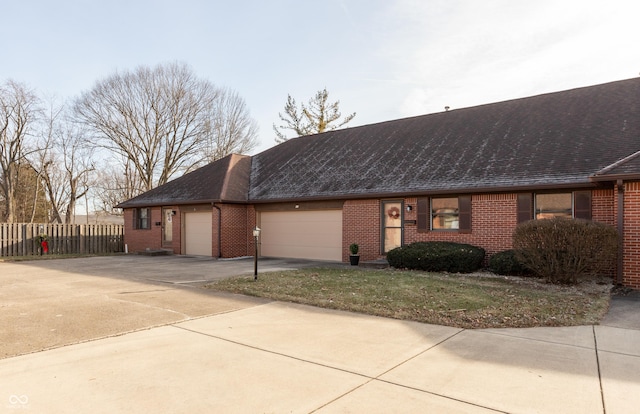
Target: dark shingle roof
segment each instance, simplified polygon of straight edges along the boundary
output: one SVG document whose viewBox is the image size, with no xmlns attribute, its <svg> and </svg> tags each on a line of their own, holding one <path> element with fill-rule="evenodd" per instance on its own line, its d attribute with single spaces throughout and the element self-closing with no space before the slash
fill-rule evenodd
<svg viewBox="0 0 640 414">
<path fill-rule="evenodd" d="M 640 78 L 445 112 L 334 131 L 318 135 L 292 139 L 253 157 L 249 201 L 266 201 L 350 197 L 454 191 L 495 190 L 514 186 L 526 187 L 588 184 L 590 175 L 640 150 Z M 633 166 L 639 173 L 637 160 Z"/>
<path fill-rule="evenodd" d="M 615 176 L 640 176 L 640 78 L 627 80 L 531 97 L 339 130 L 317 135 L 295 138 L 252 157 L 231 155 L 123 203 L 119 207 L 200 203 L 220 201 L 235 202 L 262 202 L 313 199 L 335 199 L 454 192 L 500 191 L 515 187 L 533 188 L 592 185 L 592 181 L 605 180 Z"/>
<path fill-rule="evenodd" d="M 119 208 L 140 207 L 158 205 L 169 205 L 223 202 L 246 202 L 247 198 L 251 161 L 250 156 L 237 155 L 233 154 L 205 166 L 183 176 L 151 190 L 118 205 Z"/>
<path fill-rule="evenodd" d="M 635 153 L 604 168 L 596 173 L 592 178 L 595 180 L 611 180 L 617 177 L 623 177 L 636 176 L 640 177 L 640 151 Z"/>
</svg>

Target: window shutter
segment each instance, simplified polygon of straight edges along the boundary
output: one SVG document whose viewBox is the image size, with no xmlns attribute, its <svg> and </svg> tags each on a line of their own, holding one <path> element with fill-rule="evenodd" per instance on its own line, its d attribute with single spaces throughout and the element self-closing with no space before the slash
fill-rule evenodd
<svg viewBox="0 0 640 414">
<path fill-rule="evenodd" d="M 421 233 L 429 231 L 430 226 L 429 223 L 430 214 L 429 213 L 429 198 L 418 198 L 417 203 L 417 232 Z"/>
<path fill-rule="evenodd" d="M 137 213 L 138 209 L 137 208 L 133 208 L 132 211 L 132 216 L 133 220 L 132 227 L 133 229 L 137 229 L 138 228 L 137 223 Z"/>
<path fill-rule="evenodd" d="M 517 195 L 517 222 L 520 223 L 531 220 L 533 217 L 533 198 L 531 193 L 523 193 Z"/>
<path fill-rule="evenodd" d="M 458 229 L 460 233 L 471 233 L 472 224 L 471 221 L 471 210 L 472 204 L 470 195 L 466 195 L 464 196 L 459 196 L 458 199 L 459 225 L 459 229 Z"/>
<path fill-rule="evenodd" d="M 581 219 L 591 220 L 591 190 L 585 191 L 578 191 L 574 192 L 574 217 Z"/>
</svg>

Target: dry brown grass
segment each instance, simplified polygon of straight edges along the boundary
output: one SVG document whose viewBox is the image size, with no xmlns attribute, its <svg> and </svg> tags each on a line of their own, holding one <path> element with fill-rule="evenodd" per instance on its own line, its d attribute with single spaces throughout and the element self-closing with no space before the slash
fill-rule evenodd
<svg viewBox="0 0 640 414">
<path fill-rule="evenodd" d="M 562 286 L 545 283 L 539 279 L 499 276 L 487 273 L 468 274 L 464 275 L 417 272 L 412 271 L 316 268 L 260 274 L 258 282 L 252 277 L 239 277 L 223 280 L 206 286 L 212 289 L 310 305 L 420 322 L 466 328 L 560 326 L 597 324 L 605 314 L 609 305 L 611 285 L 611 279 L 589 279 L 575 286 Z"/>
</svg>

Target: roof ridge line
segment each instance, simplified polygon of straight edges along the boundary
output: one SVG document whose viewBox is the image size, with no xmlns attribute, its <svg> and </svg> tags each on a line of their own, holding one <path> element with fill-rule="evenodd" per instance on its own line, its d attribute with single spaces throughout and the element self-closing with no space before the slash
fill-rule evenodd
<svg viewBox="0 0 640 414">
<path fill-rule="evenodd" d="M 251 157 L 251 156 L 239 154 L 231 153 L 233 154 L 229 154 L 229 159 L 222 186 L 220 193 L 220 198 L 223 200 L 227 198 L 227 191 L 231 174 L 230 175 L 231 171 L 240 160 L 246 157 Z"/>
<path fill-rule="evenodd" d="M 640 156 L 640 150 L 623 158 L 605 167 L 598 171 L 594 174 L 596 176 L 605 174 L 609 171 L 619 166 L 624 164 L 629 161 Z"/>
</svg>

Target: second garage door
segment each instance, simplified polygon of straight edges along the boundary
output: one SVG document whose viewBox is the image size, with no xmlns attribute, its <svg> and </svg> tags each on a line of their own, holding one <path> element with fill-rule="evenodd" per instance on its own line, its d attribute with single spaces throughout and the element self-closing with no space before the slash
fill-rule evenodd
<svg viewBox="0 0 640 414">
<path fill-rule="evenodd" d="M 192 255 L 212 256 L 212 212 L 189 212 L 184 215 L 184 220 L 185 254 Z"/>
<path fill-rule="evenodd" d="M 299 258 L 318 260 L 342 261 L 342 210 L 322 210 L 320 211 L 269 212 L 263 212 L 260 217 L 261 237 L 261 256 L 276 257 Z"/>
</svg>

